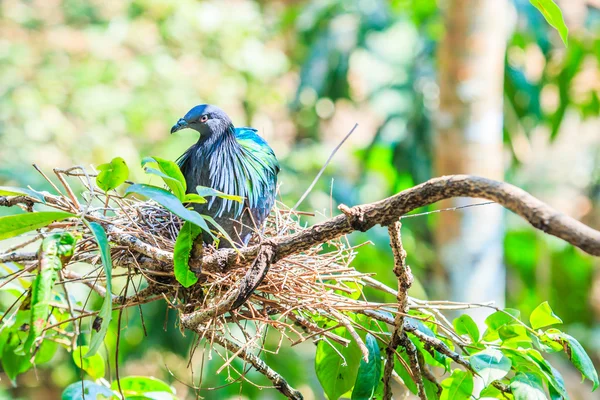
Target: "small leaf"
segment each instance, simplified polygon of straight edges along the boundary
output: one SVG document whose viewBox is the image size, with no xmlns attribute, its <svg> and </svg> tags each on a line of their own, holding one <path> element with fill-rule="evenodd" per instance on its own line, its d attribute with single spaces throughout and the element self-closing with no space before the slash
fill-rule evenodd
<svg viewBox="0 0 600 400">
<path fill-rule="evenodd" d="M 130 397 L 141 396 L 153 398 L 157 398 L 152 394 L 166 394 L 170 395 L 169 397 L 165 396 L 159 398 L 166 398 L 175 399 L 174 395 L 175 391 L 166 383 L 154 377 L 134 376 L 130 376 L 125 378 L 120 379 L 120 386 L 124 394 L 128 398 Z M 111 387 L 113 390 L 117 391 L 119 387 L 119 384 L 116 380 L 112 382 Z"/>
<path fill-rule="evenodd" d="M 318 342 L 315 358 L 315 372 L 326 394 L 329 399 L 337 399 L 351 389 L 355 383 L 362 354 L 355 342 L 351 342 L 346 348 L 336 343 L 330 343 L 323 340 Z M 338 335 L 347 339 L 351 339 L 350 335 L 344 326 L 333 330 L 333 333 Z M 344 358 L 340 358 L 340 353 Z"/>
<path fill-rule="evenodd" d="M 473 389 L 473 376 L 468 372 L 456 369 L 452 373 L 452 375 L 440 383 L 443 389 L 440 399 L 443 400 L 463 400 L 470 399 Z"/>
<path fill-rule="evenodd" d="M 483 380 L 485 386 L 489 385 L 496 380 L 500 380 L 506 376 L 510 370 L 512 365 L 511 361 L 498 350 L 489 348 L 470 357 L 470 363 L 473 368 Z"/>
<path fill-rule="evenodd" d="M 142 165 L 147 173 L 151 173 L 161 177 L 174 194 L 183 202 L 185 195 L 187 188 L 186 180 L 178 165 L 174 162 L 157 157 L 147 157 L 142 161 Z M 156 163 L 161 171 L 144 166 L 149 163 Z"/>
<path fill-rule="evenodd" d="M 376 339 L 372 335 L 367 333 L 365 343 L 369 352 L 368 363 L 361 359 L 355 384 L 352 392 L 351 399 L 356 400 L 363 399 L 367 400 L 371 399 L 374 392 L 378 385 L 381 378 L 381 359 L 379 346 Z"/>
<path fill-rule="evenodd" d="M 540 11 L 548 23 L 558 31 L 560 35 L 562 40 L 566 47 L 568 44 L 568 29 L 566 25 L 561 11 L 558 5 L 552 0 L 530 0 L 530 3 Z"/>
<path fill-rule="evenodd" d="M 96 353 L 102 344 L 107 333 L 112 316 L 112 261 L 110 253 L 110 248 L 107 236 L 103 227 L 99 224 L 95 222 L 90 222 L 88 226 L 94 237 L 98 245 L 106 278 L 106 295 L 98 315 L 102 320 L 99 332 L 93 332 L 90 344 L 88 351 L 85 355 L 86 358 L 91 357 Z"/>
<path fill-rule="evenodd" d="M 101 164 L 97 168 L 100 172 L 96 178 L 96 183 L 100 189 L 106 192 L 115 189 L 127 180 L 129 174 L 129 170 L 127 165 L 123 158 L 119 157 L 115 157 L 110 163 Z"/>
<path fill-rule="evenodd" d="M 227 194 L 212 188 L 201 186 L 197 186 L 196 189 L 199 196 L 206 197 L 214 196 L 220 198 L 234 201 L 238 202 L 242 202 L 244 198 L 240 196 L 233 195 Z"/>
<path fill-rule="evenodd" d="M 541 378 L 537 375 L 532 373 L 519 373 L 511 380 L 510 387 L 514 396 L 515 400 L 547 400 L 547 397 L 544 391 Z"/>
<path fill-rule="evenodd" d="M 196 238 L 201 232 L 200 228 L 188 221 L 186 221 L 182 227 L 177 237 L 174 248 L 173 260 L 174 262 L 174 273 L 177 280 L 180 284 L 186 288 L 196 283 L 198 279 L 196 275 L 189 269 L 189 257 Z"/>
<path fill-rule="evenodd" d="M 45 204 L 45 198 L 43 193 L 31 189 L 23 188 L 3 186 L 0 186 L 0 196 L 26 196 L 34 198 Z"/>
<path fill-rule="evenodd" d="M 55 221 L 60 221 L 71 217 L 75 217 L 75 215 L 67 212 L 49 211 L 44 211 L 40 212 L 37 212 L 0 217 L 0 240 L 9 238 L 34 230 L 44 227 Z"/>
<path fill-rule="evenodd" d="M 190 203 L 203 204 L 207 202 L 207 200 L 203 197 L 197 194 L 191 193 L 187 193 L 189 194 L 186 194 L 182 202 L 185 203 Z"/>
<path fill-rule="evenodd" d="M 599 378 L 596 370 L 589 356 L 579 342 L 571 336 L 563 332 L 561 332 L 555 329 L 551 329 L 546 332 L 547 335 L 553 339 L 561 343 L 567 355 L 573 364 L 582 374 L 586 378 L 593 382 L 593 392 L 599 387 Z"/>
<path fill-rule="evenodd" d="M 467 334 L 471 338 L 474 343 L 477 343 L 480 339 L 480 333 L 476 323 L 474 321 L 469 315 L 464 314 L 457 318 L 453 320 L 453 325 L 456 331 L 460 335 Z"/>
<path fill-rule="evenodd" d="M 404 363 L 398 360 L 394 363 L 394 369 L 398 374 L 402 380 L 409 391 L 416 395 L 418 393 L 418 389 L 415 383 L 410 371 L 405 367 L 411 364 L 407 354 L 405 350 L 400 353 L 400 357 L 403 359 Z"/>
<path fill-rule="evenodd" d="M 95 354 L 89 357 L 84 357 L 84 354 L 89 352 L 88 346 L 80 346 L 75 349 L 72 354 L 73 359 L 75 363 L 78 367 L 82 369 L 89 375 L 95 379 L 99 378 L 104 377 L 105 371 L 105 362 L 103 357 L 99 354 Z"/>
<path fill-rule="evenodd" d="M 562 320 L 557 316 L 555 315 L 548 302 L 547 301 L 542 303 L 532 311 L 530 318 L 530 324 L 533 329 L 537 329 L 556 324 L 562 324 Z"/>
<path fill-rule="evenodd" d="M 31 355 L 28 353 L 24 355 L 17 354 L 17 349 L 21 346 L 21 342 L 16 332 L 9 332 L 7 338 L 7 340 L 3 347 L 0 360 L 1 362 L 3 371 L 14 384 L 17 376 L 29 370 L 32 366 L 30 361 Z"/>
<path fill-rule="evenodd" d="M 195 211 L 186 209 L 178 198 L 171 193 L 161 188 L 149 185 L 139 184 L 129 186 L 125 193 L 127 195 L 132 193 L 136 193 L 152 199 L 174 214 L 185 220 L 193 223 L 201 228 L 204 232 L 208 232 L 212 235 L 206 221 Z"/>
<path fill-rule="evenodd" d="M 513 309 L 507 308 L 501 311 L 497 311 L 493 313 L 486 318 L 485 322 L 489 329 L 496 331 L 502 326 L 505 325 L 518 324 L 517 320 L 520 318 L 520 311 Z"/>
<path fill-rule="evenodd" d="M 113 391 L 106 387 L 89 380 L 84 380 L 73 383 L 66 387 L 62 394 L 61 400 L 98 400 L 100 395 L 108 399 L 112 399 L 115 394 Z"/>
</svg>

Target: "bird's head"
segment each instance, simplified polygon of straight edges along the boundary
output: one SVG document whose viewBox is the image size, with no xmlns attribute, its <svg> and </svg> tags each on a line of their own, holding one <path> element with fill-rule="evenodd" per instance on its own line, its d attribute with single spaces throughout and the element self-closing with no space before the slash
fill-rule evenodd
<svg viewBox="0 0 600 400">
<path fill-rule="evenodd" d="M 181 117 L 171 129 L 171 134 L 183 129 L 190 128 L 199 132 L 201 140 L 205 140 L 214 135 L 219 135 L 224 133 L 232 126 L 232 122 L 228 115 L 221 109 L 213 105 L 204 104 L 193 107 L 182 119 Z"/>
</svg>

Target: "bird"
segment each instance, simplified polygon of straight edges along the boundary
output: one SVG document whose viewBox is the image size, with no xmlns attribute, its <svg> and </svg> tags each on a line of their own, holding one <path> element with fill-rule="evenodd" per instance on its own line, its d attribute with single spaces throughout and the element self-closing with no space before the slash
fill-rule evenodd
<svg viewBox="0 0 600 400">
<path fill-rule="evenodd" d="M 211 216 L 229 236 L 236 247 L 247 246 L 253 233 L 263 225 L 273 206 L 276 198 L 277 176 L 280 170 L 279 163 L 273 150 L 263 138 L 258 135 L 257 129 L 249 127 L 235 127 L 230 117 L 218 106 L 207 104 L 200 104 L 189 110 L 171 129 L 171 134 L 184 129 L 193 129 L 200 134 L 199 140 L 184 152 L 177 162 L 186 181 L 188 193 L 196 193 L 196 186 L 203 186 L 218 190 L 226 194 L 243 197 L 242 202 L 213 196 L 205 204 L 193 204 L 194 210 L 201 214 Z M 203 232 L 202 237 L 204 242 L 210 244 L 215 241 L 209 232 Z M 232 243 L 225 240 L 219 240 L 218 247 L 231 247 Z"/>
</svg>

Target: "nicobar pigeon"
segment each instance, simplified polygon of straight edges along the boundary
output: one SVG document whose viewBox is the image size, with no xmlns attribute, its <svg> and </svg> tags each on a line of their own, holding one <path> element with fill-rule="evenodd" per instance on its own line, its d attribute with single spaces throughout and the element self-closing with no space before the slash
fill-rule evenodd
<svg viewBox="0 0 600 400">
<path fill-rule="evenodd" d="M 194 209 L 201 214 L 210 215 L 229 235 L 237 246 L 244 246 L 248 244 L 253 232 L 260 229 L 273 207 L 276 195 L 277 175 L 280 169 L 278 161 L 273 151 L 266 141 L 259 136 L 256 129 L 248 127 L 235 128 L 230 118 L 222 109 L 212 105 L 202 104 L 194 107 L 171 128 L 171 133 L 188 128 L 195 130 L 201 134 L 198 142 L 190 147 L 177 161 L 186 180 L 188 193 L 195 193 L 197 186 L 209 187 L 231 195 L 236 195 L 244 198 L 242 203 L 236 201 L 212 197 L 205 204 L 194 204 Z M 203 237 L 204 243 L 212 243 L 212 237 L 204 231 Z M 219 247 L 230 247 L 226 240 L 221 240 Z"/>
</svg>

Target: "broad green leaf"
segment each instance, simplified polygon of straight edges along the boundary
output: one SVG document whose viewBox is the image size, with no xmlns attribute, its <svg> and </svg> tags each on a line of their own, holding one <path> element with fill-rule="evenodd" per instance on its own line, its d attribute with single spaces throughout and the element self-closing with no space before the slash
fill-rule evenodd
<svg viewBox="0 0 600 400">
<path fill-rule="evenodd" d="M 10 332 L 7 337 L 7 341 L 4 345 L 1 356 L 2 369 L 7 376 L 14 384 L 17 376 L 29 370 L 32 366 L 31 361 L 30 363 L 31 354 L 28 352 L 24 354 L 18 354 L 17 348 L 21 347 L 21 342 L 16 332 Z"/>
<path fill-rule="evenodd" d="M 125 194 L 136 193 L 149 198 L 155 201 L 174 214 L 185 220 L 193 223 L 201 228 L 204 232 L 208 232 L 212 235 L 206 221 L 195 211 L 186 209 L 178 198 L 164 189 L 149 185 L 140 184 L 136 184 L 131 186 L 126 190 Z"/>
<path fill-rule="evenodd" d="M 50 314 L 50 302 L 55 281 L 57 280 L 59 271 L 62 267 L 62 263 L 61 259 L 71 257 L 74 251 L 75 239 L 70 233 L 56 233 L 47 237 L 42 241 L 39 252 L 40 258 L 40 263 L 39 272 L 34 281 L 31 287 L 31 317 L 28 337 L 23 346 L 24 355 L 29 353 L 36 340 L 40 337 L 48 321 Z"/>
<path fill-rule="evenodd" d="M 502 341 L 503 346 L 513 347 L 524 346 L 532 342 L 532 340 L 528 333 L 529 333 L 525 326 L 521 325 L 503 325 L 498 329 L 498 333 L 499 337 Z M 528 347 L 532 347 L 529 344 Z"/>
<path fill-rule="evenodd" d="M 188 221 L 186 221 L 182 227 L 178 235 L 175 243 L 173 256 L 174 266 L 174 273 L 177 280 L 180 284 L 186 288 L 196 283 L 198 279 L 196 275 L 189 269 L 189 257 L 196 238 L 201 232 L 200 228 Z"/>
<path fill-rule="evenodd" d="M 75 217 L 75 215 L 67 212 L 53 211 L 43 211 L 41 212 L 36 212 L 0 217 L 0 240 L 9 238 L 44 227 L 55 221 L 60 221 L 71 217 Z"/>
<path fill-rule="evenodd" d="M 489 348 L 470 357 L 470 363 L 473 368 L 483 380 L 485 386 L 489 385 L 496 380 L 500 380 L 506 376 L 510 370 L 512 364 L 509 358 L 503 355 L 501 351 Z"/>
<path fill-rule="evenodd" d="M 127 165 L 123 158 L 119 157 L 115 157 L 110 163 L 101 164 L 97 168 L 100 172 L 96 178 L 96 183 L 100 189 L 106 192 L 115 189 L 126 181 L 129 174 L 129 170 Z"/>
<path fill-rule="evenodd" d="M 382 365 L 379 346 L 376 339 L 371 334 L 367 333 L 365 343 L 369 353 L 368 362 L 366 362 L 361 358 L 356 380 L 352 394 L 351 399 L 356 400 L 367 400 L 371 399 L 373 394 L 379 383 L 381 378 L 381 367 Z"/>
<path fill-rule="evenodd" d="M 142 162 L 142 166 L 146 168 L 146 172 L 161 176 L 166 184 L 181 201 L 183 201 L 187 190 L 187 186 L 185 178 L 179 167 L 175 162 L 157 157 L 146 157 Z M 156 163 L 161 171 L 145 167 L 149 163 Z"/>
<path fill-rule="evenodd" d="M 582 374 L 586 378 L 593 382 L 593 392 L 599 387 L 599 380 L 597 372 L 589 356 L 579 342 L 571 336 L 563 332 L 561 332 L 555 329 L 551 329 L 545 333 L 551 338 L 562 344 L 567 355 L 573 364 Z"/>
<path fill-rule="evenodd" d="M 542 380 L 538 375 L 531 373 L 519 373 L 511 380 L 510 387 L 514 396 L 515 400 L 548 400 L 543 387 Z"/>
<path fill-rule="evenodd" d="M 34 198 L 45 204 L 45 198 L 43 193 L 31 189 L 23 188 L 3 186 L 0 186 L 0 196 L 26 196 Z"/>
<path fill-rule="evenodd" d="M 66 387 L 62 394 L 61 400 L 89 400 L 112 399 L 115 394 L 111 389 L 88 380 L 84 380 L 73 383 Z"/>
<path fill-rule="evenodd" d="M 232 248 L 236 249 L 237 251 L 237 248 L 229 235 L 212 217 L 201 213 L 201 217 L 205 220 L 209 222 L 228 242 L 232 244 Z"/>
<path fill-rule="evenodd" d="M 400 349 L 398 349 L 401 358 L 402 358 L 404 362 L 403 364 L 400 360 L 396 360 L 394 364 L 394 369 L 398 374 L 401 378 L 405 385 L 412 393 L 416 395 L 418 393 L 418 389 L 413 379 L 410 371 L 405 367 L 410 365 L 410 361 L 404 349 L 400 353 Z"/>
<path fill-rule="evenodd" d="M 133 398 L 137 396 L 142 396 L 145 398 L 177 399 L 173 396 L 175 392 L 171 386 L 164 382 L 154 377 L 135 376 L 131 376 L 120 379 L 120 386 L 124 395 L 128 398 Z M 119 384 L 116 380 L 111 383 L 111 387 L 114 391 L 118 391 Z"/>
<path fill-rule="evenodd" d="M 441 397 L 439 397 L 438 389 L 437 385 L 426 379 L 423 379 L 423 381 L 426 397 L 427 395 L 427 400 L 437 400 Z"/>
<path fill-rule="evenodd" d="M 562 40 L 567 47 L 568 43 L 568 29 L 566 25 L 561 11 L 558 5 L 552 0 L 530 0 L 530 3 L 538 9 L 542 14 L 548 23 L 558 31 L 560 35 Z"/>
<path fill-rule="evenodd" d="M 90 222 L 88 226 L 94 237 L 98 245 L 106 278 L 105 289 L 106 287 L 106 296 L 103 301 L 100 311 L 98 315 L 102 320 L 99 332 L 92 331 L 92 337 L 88 351 L 85 355 L 86 358 L 93 356 L 98 350 L 102 344 L 107 333 L 112 316 L 112 261 L 110 251 L 110 247 L 106 233 L 103 227 L 99 224 L 95 222 Z"/>
<path fill-rule="evenodd" d="M 206 197 L 215 196 L 221 198 L 238 202 L 242 202 L 244 197 L 233 195 L 227 194 L 212 188 L 201 186 L 197 186 L 196 189 L 199 196 Z"/>
<path fill-rule="evenodd" d="M 73 359 L 75 363 L 78 367 L 82 369 L 89 375 L 95 379 L 99 378 L 104 377 L 105 371 L 105 361 L 103 357 L 99 354 L 95 354 L 89 357 L 84 357 L 84 354 L 88 353 L 89 349 L 88 346 L 80 346 L 75 349 L 72 354 Z"/>
<path fill-rule="evenodd" d="M 473 376 L 468 372 L 456 368 L 452 373 L 452 375 L 441 382 L 441 385 L 443 389 L 440 399 L 443 400 L 463 400 L 470 399 L 473 389 Z"/>
<path fill-rule="evenodd" d="M 337 399 L 352 388 L 355 383 L 362 354 L 355 342 L 353 341 L 346 347 L 340 345 L 336 343 L 330 343 L 323 340 L 318 342 L 315 358 L 315 371 L 320 383 L 329 399 Z M 352 340 L 346 328 L 341 327 L 334 330 L 332 332 L 344 338 Z M 344 358 L 340 358 L 340 353 Z"/>
<path fill-rule="evenodd" d="M 207 202 L 207 200 L 203 197 L 197 194 L 193 193 L 189 193 L 187 194 L 186 194 L 182 202 L 185 203 L 190 203 L 203 204 Z"/>
<path fill-rule="evenodd" d="M 513 309 L 507 308 L 501 311 L 497 311 L 493 313 L 486 318 L 485 322 L 489 329 L 496 331 L 503 325 L 517 324 L 517 321 L 520 317 L 520 311 Z"/>
<path fill-rule="evenodd" d="M 480 333 L 476 323 L 474 321 L 469 315 L 464 314 L 457 318 L 453 320 L 453 325 L 456 331 L 460 335 L 467 335 L 471 338 L 474 343 L 477 343 L 480 339 Z"/>
<path fill-rule="evenodd" d="M 556 324 L 562 324 L 562 320 L 557 316 L 555 315 L 548 302 L 547 301 L 542 303 L 532 311 L 530 318 L 530 324 L 533 329 L 537 329 Z"/>
<path fill-rule="evenodd" d="M 545 377 L 550 386 L 551 386 L 566 399 L 568 399 L 568 394 L 564 385 L 564 381 L 560 375 L 543 357 L 537 350 L 533 349 L 504 350 L 504 354 L 511 359 L 513 365 L 513 369 L 517 371 L 526 371 L 531 372 L 539 376 Z"/>
</svg>

